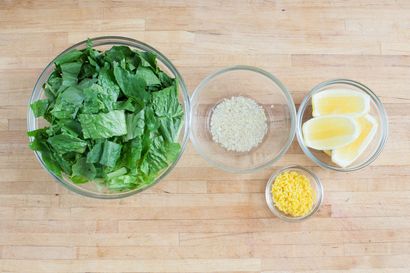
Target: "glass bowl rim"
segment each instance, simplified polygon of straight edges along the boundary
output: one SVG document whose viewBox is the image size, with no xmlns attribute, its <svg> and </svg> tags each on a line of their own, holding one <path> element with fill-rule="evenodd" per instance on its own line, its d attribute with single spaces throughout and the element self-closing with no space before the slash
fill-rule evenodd
<svg viewBox="0 0 410 273">
<path fill-rule="evenodd" d="M 157 49 L 145 43 L 135 39 L 121 36 L 100 36 L 78 42 L 64 50 L 51 60 L 47 66 L 42 71 L 38 77 L 34 86 L 32 93 L 28 102 L 27 117 L 27 130 L 29 131 L 37 129 L 36 119 L 29 105 L 36 100 L 37 94 L 36 90 L 42 90 L 42 86 L 39 87 L 40 80 L 45 76 L 48 69 L 53 66 L 56 59 L 60 56 L 80 46 L 86 45 L 88 41 L 95 42 L 95 46 L 113 45 L 123 45 L 136 49 L 154 52 L 159 60 L 175 75 L 181 88 L 184 104 L 184 128 L 183 137 L 181 143 L 181 150 L 174 162 L 169 165 L 167 169 L 150 184 L 144 187 L 135 189 L 130 191 L 106 194 L 102 194 L 79 187 L 68 181 L 59 177 L 49 170 L 48 170 L 43 161 L 41 155 L 38 151 L 33 151 L 42 168 L 60 184 L 71 191 L 84 196 L 99 199 L 117 199 L 127 197 L 143 191 L 155 185 L 168 175 L 174 168 L 180 159 L 185 150 L 189 138 L 190 122 L 190 100 L 188 91 L 185 82 L 177 69 L 169 59 Z M 30 143 L 34 137 L 29 137 Z"/>
<path fill-rule="evenodd" d="M 298 111 L 297 116 L 296 135 L 299 145 L 304 153 L 308 158 L 319 166 L 323 168 L 341 172 L 357 171 L 367 166 L 377 159 L 377 158 L 381 153 L 384 147 L 388 137 L 388 116 L 382 103 L 376 94 L 368 87 L 361 83 L 350 79 L 334 79 L 322 82 L 313 87 L 309 93 L 305 96 L 300 105 Z M 367 94 L 375 104 L 379 114 L 381 130 L 381 138 L 377 148 L 369 158 L 364 162 L 356 166 L 348 167 L 344 168 L 330 165 L 318 159 L 304 143 L 302 134 L 302 119 L 306 109 L 313 95 L 318 92 L 323 88 L 329 86 L 336 84 L 343 84 L 352 86 L 359 89 Z"/>
<path fill-rule="evenodd" d="M 193 135 L 192 131 L 190 133 L 190 139 L 195 149 L 200 155 L 203 158 L 212 166 L 227 172 L 234 173 L 252 173 L 261 170 L 270 166 L 281 158 L 287 151 L 291 145 L 295 136 L 296 130 L 296 108 L 292 97 L 289 91 L 283 83 L 271 73 L 257 67 L 245 65 L 234 65 L 217 70 L 205 77 L 195 89 L 191 97 L 191 107 L 193 103 L 203 91 L 207 84 L 213 79 L 228 72 L 240 70 L 257 73 L 271 80 L 280 90 L 284 96 L 290 113 L 290 131 L 288 139 L 276 157 L 258 166 L 250 168 L 234 168 L 215 161 L 204 152 L 200 147 L 196 139 Z M 191 108 L 190 127 L 192 130 L 193 112 Z"/>
<path fill-rule="evenodd" d="M 289 222 L 299 222 L 309 218 L 317 212 L 321 206 L 323 202 L 324 196 L 324 189 L 320 179 L 315 173 L 310 170 L 299 165 L 291 165 L 282 168 L 272 174 L 267 183 L 265 189 L 265 199 L 268 206 L 273 215 L 274 215 L 282 220 Z M 317 201 L 315 206 L 311 210 L 308 214 L 298 217 L 287 216 L 275 208 L 273 198 L 271 193 L 271 189 L 276 177 L 283 172 L 291 169 L 295 169 L 309 174 L 313 179 L 317 187 L 316 188 Z"/>
</svg>

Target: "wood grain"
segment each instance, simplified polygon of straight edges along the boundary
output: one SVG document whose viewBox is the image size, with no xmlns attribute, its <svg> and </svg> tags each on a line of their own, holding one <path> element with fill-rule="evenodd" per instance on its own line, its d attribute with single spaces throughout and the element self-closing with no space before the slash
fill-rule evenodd
<svg viewBox="0 0 410 273">
<path fill-rule="evenodd" d="M 106 273 L 135 272 L 185 272 L 346 273 L 410 273 L 410 2 L 406 0 L 386 1 L 355 0 L 235 1 L 164 0 L 146 1 L 114 0 L 94 1 L 83 0 L 63 1 L 0 0 L 0 272 Z M 342 77 L 363 82 L 375 91 L 385 105 L 390 121 L 390 137 L 382 154 L 369 168 L 348 174 L 336 173 L 318 168 L 304 156 L 295 141 L 287 154 L 273 167 L 254 174 L 234 175 L 212 168 L 189 146 L 175 170 L 162 182 L 143 193 L 121 200 L 92 200 L 70 193 L 52 180 L 41 168 L 28 148 L 25 134 L 27 102 L 34 84 L 43 67 L 57 54 L 69 46 L 83 39 L 103 35 L 122 35 L 141 40 L 155 47 L 168 56 L 181 72 L 191 92 L 209 72 L 228 65 L 241 64 L 262 67 L 277 76 L 291 91 L 297 105 L 308 91 L 320 81 Z M 325 190 L 324 205 L 315 217 L 303 223 L 284 223 L 271 215 L 264 202 L 263 189 L 272 171 L 289 164 L 300 164 L 310 168 L 322 179 Z"/>
</svg>

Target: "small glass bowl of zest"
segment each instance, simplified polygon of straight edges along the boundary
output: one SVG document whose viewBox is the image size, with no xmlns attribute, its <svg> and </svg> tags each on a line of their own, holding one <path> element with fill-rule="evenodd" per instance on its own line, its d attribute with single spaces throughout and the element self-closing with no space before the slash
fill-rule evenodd
<svg viewBox="0 0 410 273">
<path fill-rule="evenodd" d="M 308 218 L 317 212 L 323 200 L 324 193 L 322 184 L 317 176 L 309 170 L 300 166 L 289 166 L 279 170 L 270 177 L 265 189 L 265 198 L 269 208 L 274 215 L 283 220 L 291 222 L 299 222 Z M 307 210 L 302 214 L 297 216 L 293 216 L 280 209 L 281 206 L 292 206 L 290 201 L 286 198 L 277 204 L 273 192 L 273 190 L 275 183 L 288 184 L 291 188 L 293 183 L 304 184 L 305 188 L 303 189 L 311 190 L 311 193 L 307 194 L 305 192 L 301 193 L 311 197 L 311 200 L 304 200 L 308 203 L 303 203 L 293 206 L 293 210 Z M 292 176 L 292 181 L 284 181 L 284 177 L 289 175 Z M 307 181 L 309 185 L 306 185 Z"/>
</svg>

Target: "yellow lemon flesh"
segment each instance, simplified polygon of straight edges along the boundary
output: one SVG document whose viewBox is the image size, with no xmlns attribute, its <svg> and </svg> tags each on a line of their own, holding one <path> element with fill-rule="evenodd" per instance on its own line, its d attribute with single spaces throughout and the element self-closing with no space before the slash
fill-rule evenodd
<svg viewBox="0 0 410 273">
<path fill-rule="evenodd" d="M 311 119 L 304 123 L 302 128 L 305 144 L 307 146 L 319 150 L 333 150 L 347 145 L 353 142 L 360 134 L 360 127 L 358 123 L 354 118 L 348 116 L 332 115 L 327 116 L 322 116 Z"/>
<path fill-rule="evenodd" d="M 315 117 L 325 115 L 342 115 L 361 116 L 369 112 L 370 106 L 370 98 L 368 95 L 361 92 L 345 89 L 332 89 L 328 90 L 322 91 L 313 95 L 312 100 L 312 105 L 313 111 L 312 115 Z"/>
<path fill-rule="evenodd" d="M 346 167 L 351 164 L 363 153 L 374 137 L 377 131 L 378 124 L 375 118 L 370 115 L 366 115 L 356 119 L 360 127 L 360 135 L 351 143 L 347 145 L 333 150 L 331 156 L 332 161 L 341 167 Z"/>
</svg>

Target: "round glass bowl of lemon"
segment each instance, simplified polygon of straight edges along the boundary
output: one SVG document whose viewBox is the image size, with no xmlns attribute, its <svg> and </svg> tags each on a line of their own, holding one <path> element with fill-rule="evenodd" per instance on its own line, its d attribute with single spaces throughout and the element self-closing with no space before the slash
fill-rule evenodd
<svg viewBox="0 0 410 273">
<path fill-rule="evenodd" d="M 352 171 L 360 169 L 368 165 L 376 159 L 381 152 L 387 139 L 388 133 L 388 119 L 383 105 L 377 96 L 367 87 L 361 83 L 345 79 L 338 79 L 321 83 L 314 87 L 301 103 L 298 112 L 296 135 L 301 148 L 309 158 L 321 167 L 338 171 Z"/>
<path fill-rule="evenodd" d="M 271 176 L 265 188 L 265 198 L 268 206 L 272 213 L 279 218 L 286 221 L 297 222 L 304 220 L 313 215 L 319 208 L 323 200 L 323 187 L 318 177 L 312 172 L 300 166 L 289 166 L 278 171 Z"/>
</svg>

